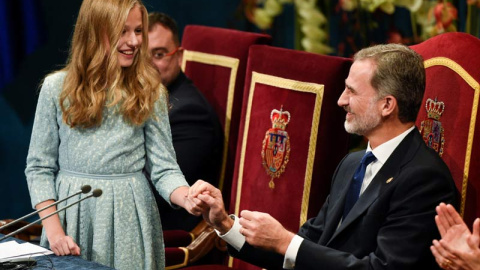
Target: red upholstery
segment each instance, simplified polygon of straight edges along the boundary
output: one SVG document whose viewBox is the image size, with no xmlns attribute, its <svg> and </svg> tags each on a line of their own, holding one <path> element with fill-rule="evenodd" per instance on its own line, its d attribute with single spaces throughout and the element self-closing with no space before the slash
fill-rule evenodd
<svg viewBox="0 0 480 270">
<path fill-rule="evenodd" d="M 222 265 L 202 265 L 198 266 L 192 266 L 184 269 L 193 270 L 229 270 L 233 269 L 226 266 Z"/>
<path fill-rule="evenodd" d="M 169 230 L 167 231 L 169 232 L 164 234 L 164 243 L 165 247 L 184 247 L 189 245 L 192 241 L 194 237 L 190 232 L 181 230 Z"/>
<path fill-rule="evenodd" d="M 345 112 L 335 104 L 344 88 L 344 81 L 348 74 L 351 60 L 337 57 L 326 56 L 266 46 L 254 45 L 250 49 L 242 112 L 242 116 L 237 153 L 230 211 L 237 214 L 244 209 L 266 212 L 278 219 L 285 227 L 293 231 L 297 231 L 306 218 L 316 215 L 323 204 L 329 189 L 330 183 L 335 167 L 348 150 L 348 136 L 343 127 Z M 272 129 L 271 115 L 272 109 L 281 110 L 290 112 L 290 121 L 285 129 L 288 134 L 290 142 L 290 153 L 284 172 L 274 180 L 275 185 L 273 189 L 268 186 L 272 176 L 267 174 L 262 162 L 262 149 L 267 130 Z M 228 264 L 235 269 L 260 269 L 253 265 L 234 259 Z M 227 267 L 205 265 L 186 268 L 191 270 L 208 269 L 227 269 Z"/>
<path fill-rule="evenodd" d="M 224 158 L 219 184 L 220 189 L 224 190 L 224 196 L 228 196 L 230 191 L 238 132 L 247 59 L 249 46 L 255 44 L 267 44 L 271 43 L 271 37 L 267 35 L 246 32 L 228 29 L 194 25 L 188 25 L 183 32 L 182 46 L 185 50 L 183 68 L 185 73 L 202 92 L 216 110 L 225 133 Z"/>
<path fill-rule="evenodd" d="M 13 237 L 29 242 L 38 242 L 40 238 L 42 231 L 43 226 L 40 224 L 32 224 L 23 220 L 17 222 L 12 225 L 7 225 L 10 226 L 0 231 L 3 235 L 6 235 L 18 230 L 23 227 L 27 226 L 28 225 L 29 227 L 16 234 L 15 234 L 11 237 Z M 13 219 L 3 219 L 5 220 L 0 220 L 0 226 L 3 226 L 14 221 Z"/>
<path fill-rule="evenodd" d="M 427 79 L 425 96 L 416 123 L 419 128 L 424 127 L 423 134 L 432 133 L 429 139 L 431 145 L 437 148 L 443 159 L 450 169 L 461 196 L 461 211 L 467 224 L 472 224 L 475 217 L 480 217 L 480 169 L 480 138 L 480 122 L 477 118 L 480 92 L 480 39 L 464 33 L 446 33 L 430 39 L 418 45 L 411 47 L 422 55 L 425 61 Z M 436 109 L 442 112 L 438 120 L 428 117 L 426 106 L 435 104 L 428 99 L 444 103 L 444 108 L 440 109 L 440 105 L 436 102 Z M 438 128 L 437 132 L 428 132 L 433 125 L 439 127 L 439 123 L 443 129 Z"/>
<path fill-rule="evenodd" d="M 188 257 L 185 256 L 185 250 L 180 248 L 165 247 L 165 251 L 167 255 L 168 253 L 168 256 L 166 256 L 166 269 L 175 269 L 180 268 L 186 266 L 188 262 L 187 261 Z"/>
<path fill-rule="evenodd" d="M 350 59 L 320 55 L 280 48 L 258 45 L 253 45 L 250 49 L 240 131 L 235 170 L 230 211 L 238 215 L 240 211 L 244 209 L 267 212 L 277 219 L 288 229 L 296 232 L 306 219 L 317 214 L 328 194 L 332 175 L 338 163 L 348 150 L 348 136 L 343 127 L 345 114 L 342 108 L 337 106 L 337 100 L 344 88 L 344 81 L 347 76 L 351 63 Z M 272 109 L 281 110 L 290 112 L 290 120 L 285 129 L 288 134 L 290 150 L 288 161 L 282 174 L 273 180 L 275 188 L 268 187 L 272 177 L 266 171 L 261 154 L 267 130 L 272 129 L 271 115 Z M 233 267 L 240 269 L 260 269 L 241 261 L 234 260 Z"/>
<path fill-rule="evenodd" d="M 219 188 L 223 190 L 228 204 L 229 200 L 234 164 L 235 154 L 243 93 L 243 89 L 249 46 L 253 44 L 265 44 L 270 43 L 271 37 L 266 35 L 212 27 L 190 25 L 185 28 L 182 40 L 182 46 L 184 50 L 182 67 L 185 73 L 194 83 L 204 95 L 216 111 L 224 130 L 224 148 L 222 170 L 219 181 Z M 193 260 L 198 260 L 197 256 L 193 259 L 191 249 L 176 249 L 172 247 L 187 247 L 192 238 L 203 236 L 211 241 L 214 241 L 213 235 L 201 233 L 207 227 L 205 223 L 201 223 L 192 232 L 164 231 L 165 245 L 173 249 L 166 249 L 166 261 L 168 270 L 178 268 L 178 256 L 183 255 L 189 263 Z M 202 254 L 207 251 L 195 243 L 188 247 L 195 250 L 195 256 Z"/>
</svg>

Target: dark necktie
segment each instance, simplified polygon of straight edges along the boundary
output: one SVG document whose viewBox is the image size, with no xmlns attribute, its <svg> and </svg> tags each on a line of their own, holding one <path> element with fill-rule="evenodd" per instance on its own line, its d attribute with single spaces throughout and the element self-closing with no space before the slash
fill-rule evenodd
<svg viewBox="0 0 480 270">
<path fill-rule="evenodd" d="M 367 166 L 376 159 L 376 158 L 370 150 L 363 157 L 360 163 L 360 165 L 356 170 L 352 181 L 347 194 L 346 197 L 343 215 L 343 221 L 345 218 L 352 208 L 354 204 L 355 204 L 359 197 L 360 191 Z"/>
</svg>

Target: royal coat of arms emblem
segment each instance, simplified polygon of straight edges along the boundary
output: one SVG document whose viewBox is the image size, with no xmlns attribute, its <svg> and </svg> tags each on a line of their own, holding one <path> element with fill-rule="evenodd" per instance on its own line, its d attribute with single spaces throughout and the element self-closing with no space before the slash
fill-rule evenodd
<svg viewBox="0 0 480 270">
<path fill-rule="evenodd" d="M 290 148 L 290 140 L 287 131 L 285 130 L 287 125 L 290 121 L 290 113 L 287 111 L 283 111 L 282 107 L 280 111 L 276 109 L 272 110 L 270 117 L 272 124 L 272 128 L 268 129 L 265 135 L 263 142 L 261 155 L 262 157 L 262 163 L 267 173 L 271 178 L 268 186 L 272 189 L 275 187 L 274 180 L 275 178 L 279 178 L 284 171 L 289 160 Z"/>
<path fill-rule="evenodd" d="M 420 132 L 427 146 L 433 149 L 441 156 L 443 155 L 443 151 L 445 142 L 444 135 L 444 129 L 441 122 L 440 123 L 440 118 L 446 108 L 444 102 L 439 101 L 428 98 L 425 105 L 426 110 L 428 119 L 421 122 Z"/>
</svg>

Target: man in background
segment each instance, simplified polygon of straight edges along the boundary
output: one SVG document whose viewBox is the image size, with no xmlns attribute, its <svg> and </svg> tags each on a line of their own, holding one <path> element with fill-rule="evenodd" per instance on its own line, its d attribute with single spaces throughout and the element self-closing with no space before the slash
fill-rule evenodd
<svg viewBox="0 0 480 270">
<path fill-rule="evenodd" d="M 169 117 L 174 148 L 179 166 L 191 186 L 197 179 L 203 179 L 217 187 L 221 163 L 223 140 L 223 134 L 219 120 L 214 110 L 202 94 L 181 70 L 183 50 L 180 46 L 177 24 L 172 18 L 162 13 L 154 12 L 149 14 L 149 49 L 152 55 L 152 60 L 158 71 L 161 78 L 169 93 Z M 160 197 L 156 195 L 157 202 L 164 230 L 180 229 L 190 231 L 202 218 L 193 216 L 182 209 L 178 210 L 173 209 Z"/>
</svg>

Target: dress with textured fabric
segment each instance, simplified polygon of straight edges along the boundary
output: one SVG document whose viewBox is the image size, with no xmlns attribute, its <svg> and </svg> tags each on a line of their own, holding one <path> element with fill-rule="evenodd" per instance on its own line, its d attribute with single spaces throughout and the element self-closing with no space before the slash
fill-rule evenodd
<svg viewBox="0 0 480 270">
<path fill-rule="evenodd" d="M 142 126 L 135 126 L 127 122 L 118 111 L 118 106 L 106 107 L 103 112 L 102 124 L 94 129 L 71 128 L 62 121 L 62 113 L 59 103 L 59 98 L 66 72 L 58 72 L 46 77 L 40 92 L 27 161 L 26 176 L 33 206 L 50 199 L 56 200 L 64 198 L 79 191 L 83 185 L 89 185 L 94 189 L 100 189 L 104 192 L 100 197 L 87 199 L 59 214 L 60 220 L 67 235 L 71 236 L 81 248 L 81 257 L 118 269 L 164 269 L 164 251 L 160 219 L 156 204 L 146 178 L 141 172 L 144 167 L 149 168 L 154 186 L 169 203 L 170 193 L 179 187 L 188 185 L 177 165 L 172 144 L 165 99 L 163 94 L 155 104 L 155 116 L 146 121 Z M 81 194 L 59 204 L 58 209 L 87 195 Z M 43 232 L 41 244 L 48 247 L 48 242 Z"/>
</svg>

